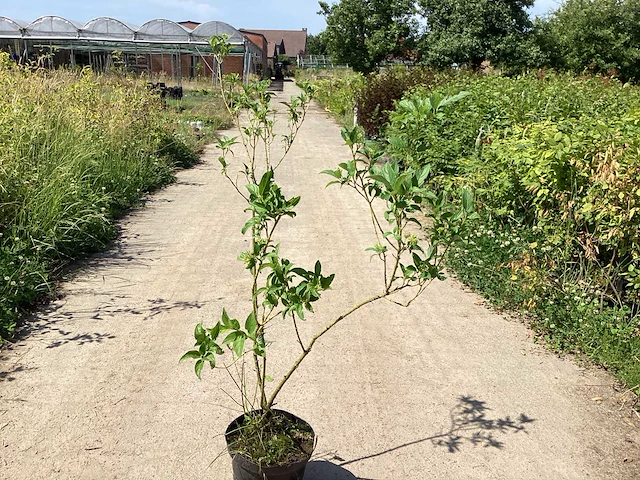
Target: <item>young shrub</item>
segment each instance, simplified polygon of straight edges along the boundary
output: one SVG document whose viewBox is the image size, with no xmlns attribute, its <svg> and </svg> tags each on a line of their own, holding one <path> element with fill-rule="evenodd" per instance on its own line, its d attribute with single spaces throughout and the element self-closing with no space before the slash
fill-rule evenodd
<svg viewBox="0 0 640 480">
<path fill-rule="evenodd" d="M 363 88 L 356 94 L 356 106 L 358 114 L 358 122 L 363 128 L 366 134 L 373 138 L 378 138 L 383 134 L 389 119 L 389 113 L 394 110 L 396 101 L 400 100 L 407 91 L 419 84 L 431 90 L 441 81 L 443 77 L 428 69 L 420 67 L 407 70 L 400 68 L 391 68 L 376 74 L 372 74 L 367 77 Z"/>
</svg>

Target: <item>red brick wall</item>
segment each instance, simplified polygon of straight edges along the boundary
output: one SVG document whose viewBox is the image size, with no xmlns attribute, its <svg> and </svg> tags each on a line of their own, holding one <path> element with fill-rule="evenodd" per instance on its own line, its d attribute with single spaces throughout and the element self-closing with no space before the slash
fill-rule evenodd
<svg viewBox="0 0 640 480">
<path fill-rule="evenodd" d="M 151 61 L 151 70 L 153 74 L 158 74 L 163 72 L 170 77 L 172 72 L 171 65 L 171 56 L 167 54 L 163 56 L 158 54 L 150 55 Z M 223 73 L 226 74 L 236 73 L 242 75 L 244 67 L 244 56 L 242 55 L 232 55 L 225 57 L 224 62 Z M 212 56 L 205 56 L 206 62 L 197 55 L 196 61 L 202 65 L 201 75 L 205 77 L 211 77 L 212 73 L 209 66 L 213 65 L 214 60 Z M 192 71 L 192 55 L 188 54 L 182 54 L 182 78 L 190 78 Z M 177 72 L 178 65 L 177 58 L 174 58 L 174 72 Z"/>
<path fill-rule="evenodd" d="M 224 58 L 223 67 L 223 74 L 227 75 L 228 74 L 236 73 L 242 76 L 244 68 L 244 56 L 228 56 Z"/>
</svg>

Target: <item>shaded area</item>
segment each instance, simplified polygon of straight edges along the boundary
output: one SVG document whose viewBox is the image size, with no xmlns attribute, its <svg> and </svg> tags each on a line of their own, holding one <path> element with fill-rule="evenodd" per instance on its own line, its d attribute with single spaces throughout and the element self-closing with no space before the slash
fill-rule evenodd
<svg viewBox="0 0 640 480">
<path fill-rule="evenodd" d="M 105 340 L 115 339 L 117 337 L 111 334 L 98 332 L 78 334 L 69 337 L 70 332 L 64 332 L 65 338 L 54 341 L 47 346 L 47 349 L 59 347 L 68 344 L 73 343 L 79 346 L 82 346 L 86 344 L 97 343 L 101 343 Z"/>
<path fill-rule="evenodd" d="M 304 476 L 305 480 L 376 480 L 362 477 L 357 477 L 347 470 L 338 465 L 326 460 L 313 460 L 307 465 Z"/>
<path fill-rule="evenodd" d="M 99 342 L 116 337 L 107 333 L 89 332 L 78 333 L 70 330 L 71 324 L 67 327 L 63 324 L 79 318 L 85 319 L 89 318 L 98 321 L 103 319 L 126 315 L 142 316 L 145 321 L 163 313 L 175 310 L 182 310 L 201 309 L 206 302 L 194 301 L 181 301 L 171 302 L 162 298 L 148 299 L 145 304 L 132 306 L 115 305 L 116 300 L 125 304 L 128 295 L 115 295 L 110 298 L 110 302 L 104 302 L 93 309 L 81 309 L 60 311 L 67 305 L 62 302 L 51 304 L 44 308 L 40 314 L 32 317 L 24 323 L 16 337 L 18 341 L 39 335 L 55 333 L 66 339 L 54 341 L 50 347 L 74 342 L 80 345 Z"/>
<path fill-rule="evenodd" d="M 22 365 L 12 365 L 7 368 L 0 371 L 0 382 L 11 382 L 16 380 L 16 374 L 17 374 L 33 370 L 36 370 L 36 368 L 30 367 L 26 367 Z"/>
<path fill-rule="evenodd" d="M 378 457 L 414 445 L 430 441 L 436 447 L 444 447 L 451 453 L 459 452 L 463 444 L 467 443 L 475 447 L 479 446 L 500 449 L 504 448 L 504 443 L 500 437 L 507 434 L 513 434 L 526 431 L 526 425 L 535 421 L 523 413 L 514 418 L 507 416 L 496 418 L 488 418 L 487 412 L 490 411 L 485 402 L 470 396 L 460 396 L 456 405 L 450 410 L 450 424 L 445 431 L 375 453 L 339 463 L 339 465 L 343 466 Z M 343 460 L 338 457 L 333 458 Z"/>
</svg>

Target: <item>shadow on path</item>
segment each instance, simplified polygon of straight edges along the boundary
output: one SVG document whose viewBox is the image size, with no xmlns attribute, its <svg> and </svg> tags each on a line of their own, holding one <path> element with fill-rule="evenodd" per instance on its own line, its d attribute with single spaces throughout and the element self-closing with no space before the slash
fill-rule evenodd
<svg viewBox="0 0 640 480">
<path fill-rule="evenodd" d="M 515 434 L 521 432 L 527 433 L 527 424 L 534 422 L 535 420 L 522 413 L 515 417 L 507 416 L 495 418 L 489 418 L 488 414 L 490 410 L 484 401 L 479 400 L 471 396 L 460 396 L 456 405 L 450 410 L 449 423 L 447 429 L 429 436 L 389 448 L 385 450 L 349 460 L 345 460 L 335 455 L 328 460 L 337 460 L 340 467 L 379 457 L 395 451 L 430 441 L 434 447 L 446 448 L 449 453 L 459 452 L 464 444 L 468 444 L 474 447 L 481 446 L 502 449 L 505 444 L 502 437 L 508 434 Z M 341 480 L 357 478 L 345 471 L 345 475 L 334 477 Z"/>
<path fill-rule="evenodd" d="M 338 465 L 337 465 L 326 460 L 312 460 L 306 467 L 304 478 L 306 480 L 375 480 L 373 479 L 368 479 L 361 477 L 357 477 L 347 470 Z"/>
</svg>

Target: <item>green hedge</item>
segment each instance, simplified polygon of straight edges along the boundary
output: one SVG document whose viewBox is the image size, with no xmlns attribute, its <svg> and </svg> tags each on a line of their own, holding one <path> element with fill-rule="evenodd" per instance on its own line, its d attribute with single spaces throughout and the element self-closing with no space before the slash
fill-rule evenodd
<svg viewBox="0 0 640 480">
<path fill-rule="evenodd" d="M 434 90 L 442 95 L 453 95 L 465 91 L 470 94 L 444 109 L 444 113 L 428 123 L 421 122 L 414 106 L 434 91 L 429 86 L 414 88 L 391 115 L 386 137 L 396 139 L 390 150 L 405 149 L 403 157 L 417 164 L 432 163 L 440 188 L 473 187 L 481 217 L 474 234 L 466 237 L 450 252 L 450 265 L 461 279 L 491 297 L 496 303 L 534 314 L 532 324 L 551 345 L 559 349 L 583 352 L 610 368 L 632 387 L 640 384 L 640 171 L 640 89 L 608 79 L 549 75 L 512 78 L 458 75 Z"/>
</svg>

